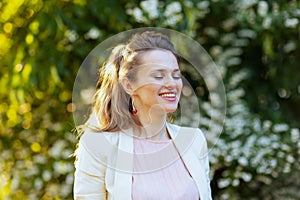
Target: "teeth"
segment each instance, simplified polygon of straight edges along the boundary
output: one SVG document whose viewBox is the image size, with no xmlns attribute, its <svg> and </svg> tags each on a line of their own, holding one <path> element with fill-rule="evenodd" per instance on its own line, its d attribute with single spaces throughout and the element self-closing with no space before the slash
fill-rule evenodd
<svg viewBox="0 0 300 200">
<path fill-rule="evenodd" d="M 173 92 L 172 94 L 170 93 L 166 94 L 163 94 L 160 96 L 165 97 L 175 97 L 175 94 Z"/>
</svg>

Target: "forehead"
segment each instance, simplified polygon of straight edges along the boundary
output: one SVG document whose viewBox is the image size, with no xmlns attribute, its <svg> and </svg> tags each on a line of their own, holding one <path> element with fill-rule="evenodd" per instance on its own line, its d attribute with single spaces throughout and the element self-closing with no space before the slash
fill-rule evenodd
<svg viewBox="0 0 300 200">
<path fill-rule="evenodd" d="M 146 70 L 146 69 L 150 70 L 161 69 L 167 69 L 172 70 L 179 69 L 176 57 L 174 55 L 172 52 L 165 50 L 152 50 L 145 52 L 141 57 L 140 64 L 142 69 Z"/>
</svg>

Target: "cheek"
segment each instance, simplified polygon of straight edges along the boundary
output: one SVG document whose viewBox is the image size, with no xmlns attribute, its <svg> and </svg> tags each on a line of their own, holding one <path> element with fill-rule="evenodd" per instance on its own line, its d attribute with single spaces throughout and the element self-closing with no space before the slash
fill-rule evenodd
<svg viewBox="0 0 300 200">
<path fill-rule="evenodd" d="M 148 94 L 148 96 L 153 96 L 151 97 L 156 98 L 158 94 L 160 87 L 157 87 L 155 86 L 150 85 L 144 88 L 144 93 Z"/>
<path fill-rule="evenodd" d="M 157 101 L 158 97 L 158 95 L 159 87 L 151 86 L 147 86 L 142 88 L 141 88 L 138 93 L 139 97 L 145 102 L 152 102 L 153 104 L 153 101 Z"/>
<path fill-rule="evenodd" d="M 177 84 L 177 88 L 181 93 L 181 91 L 183 87 L 183 82 L 181 81 Z"/>
</svg>

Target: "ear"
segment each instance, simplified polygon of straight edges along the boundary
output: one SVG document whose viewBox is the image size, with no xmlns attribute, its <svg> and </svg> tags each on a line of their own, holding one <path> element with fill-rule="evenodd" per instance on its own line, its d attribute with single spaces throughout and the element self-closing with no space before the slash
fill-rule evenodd
<svg viewBox="0 0 300 200">
<path fill-rule="evenodd" d="M 133 93 L 133 86 L 131 82 L 126 78 L 124 78 L 123 80 L 122 78 L 121 84 L 123 88 L 127 94 L 132 95 Z"/>
</svg>

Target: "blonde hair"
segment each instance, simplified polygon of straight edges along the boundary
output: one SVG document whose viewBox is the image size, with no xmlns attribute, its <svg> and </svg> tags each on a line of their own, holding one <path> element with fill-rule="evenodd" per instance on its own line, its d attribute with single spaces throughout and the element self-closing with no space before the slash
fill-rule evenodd
<svg viewBox="0 0 300 200">
<path fill-rule="evenodd" d="M 92 112 L 96 117 L 98 124 L 96 127 L 96 131 L 108 131 L 113 132 L 132 127 L 136 124 L 131 113 L 132 109 L 131 99 L 130 95 L 126 93 L 121 84 L 122 78 L 127 78 L 130 82 L 134 82 L 136 79 L 136 73 L 140 64 L 141 56 L 146 52 L 150 50 L 159 49 L 167 50 L 173 53 L 176 58 L 177 58 L 175 50 L 173 45 L 165 35 L 151 31 L 147 31 L 145 32 L 133 35 L 127 44 L 121 44 L 112 49 L 112 53 L 99 69 L 100 75 L 96 88 L 96 90 L 93 101 Z"/>
</svg>

